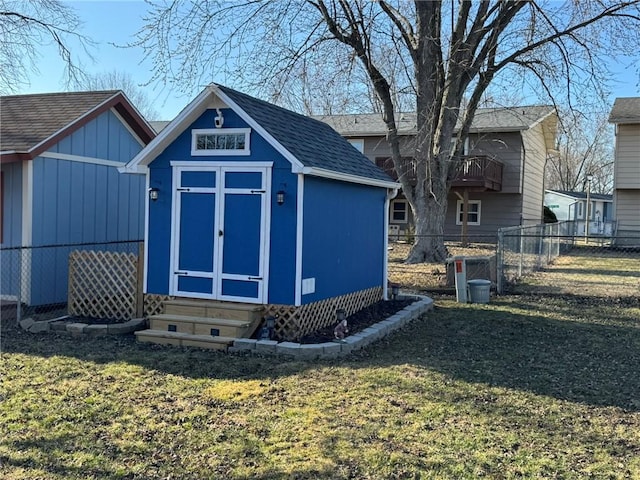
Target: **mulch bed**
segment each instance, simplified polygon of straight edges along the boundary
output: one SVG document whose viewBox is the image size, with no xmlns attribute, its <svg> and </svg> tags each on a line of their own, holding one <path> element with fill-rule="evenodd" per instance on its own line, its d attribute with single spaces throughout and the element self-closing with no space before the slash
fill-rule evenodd
<svg viewBox="0 0 640 480">
<path fill-rule="evenodd" d="M 415 302 L 415 299 L 401 299 L 397 300 L 380 301 L 355 313 L 347 318 L 348 327 L 349 331 L 348 336 L 357 333 L 378 322 L 382 321 Z M 306 344 L 330 342 L 334 340 L 334 331 L 335 325 L 331 325 L 301 338 L 299 343 Z"/>
</svg>

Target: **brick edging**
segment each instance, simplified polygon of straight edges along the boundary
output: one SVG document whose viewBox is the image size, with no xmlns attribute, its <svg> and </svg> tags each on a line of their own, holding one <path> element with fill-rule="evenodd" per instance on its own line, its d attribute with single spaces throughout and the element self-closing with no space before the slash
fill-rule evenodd
<svg viewBox="0 0 640 480">
<path fill-rule="evenodd" d="M 29 317 L 20 322 L 20 326 L 25 330 L 31 333 L 39 333 L 53 331 L 59 333 L 66 333 L 75 336 L 94 336 L 125 335 L 146 328 L 148 321 L 144 318 L 137 318 L 122 323 L 104 324 L 91 324 L 76 322 L 73 323 L 45 321 L 35 321 Z"/>
<path fill-rule="evenodd" d="M 386 319 L 370 326 L 362 331 L 347 337 L 341 342 L 328 342 L 316 344 L 303 344 L 292 342 L 279 342 L 272 340 L 260 340 L 244 338 L 235 340 L 233 345 L 228 348 L 228 353 L 234 353 L 276 356 L 287 356 L 299 359 L 336 358 L 344 356 L 363 348 L 411 322 L 433 308 L 433 301 L 430 297 L 410 295 L 418 300 Z"/>
</svg>

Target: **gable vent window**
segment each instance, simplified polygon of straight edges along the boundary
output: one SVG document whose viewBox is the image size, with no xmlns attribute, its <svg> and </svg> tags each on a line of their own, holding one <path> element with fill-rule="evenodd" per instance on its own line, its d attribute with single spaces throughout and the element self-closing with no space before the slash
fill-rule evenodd
<svg viewBox="0 0 640 480">
<path fill-rule="evenodd" d="M 192 147 L 191 155 L 196 156 L 229 155 L 250 155 L 250 135 L 251 129 L 194 129 L 192 132 Z"/>
</svg>

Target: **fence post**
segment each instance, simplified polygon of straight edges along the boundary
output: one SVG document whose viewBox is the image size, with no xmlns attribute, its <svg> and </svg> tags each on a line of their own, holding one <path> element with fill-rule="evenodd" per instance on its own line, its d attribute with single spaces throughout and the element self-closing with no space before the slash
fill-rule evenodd
<svg viewBox="0 0 640 480">
<path fill-rule="evenodd" d="M 498 294 L 503 294 L 503 279 L 504 267 L 503 263 L 504 253 L 504 234 L 502 229 L 498 229 L 498 243 L 496 253 L 496 289 Z"/>
<path fill-rule="evenodd" d="M 143 291 L 144 271 L 144 242 L 140 242 L 138 245 L 137 270 L 136 281 L 136 318 L 140 318 L 144 316 L 144 295 Z"/>
</svg>

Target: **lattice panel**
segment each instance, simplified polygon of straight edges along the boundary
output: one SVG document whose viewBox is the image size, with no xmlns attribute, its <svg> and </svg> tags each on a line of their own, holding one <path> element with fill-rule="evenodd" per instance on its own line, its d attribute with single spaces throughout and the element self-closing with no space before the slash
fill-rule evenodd
<svg viewBox="0 0 640 480">
<path fill-rule="evenodd" d="M 167 295 L 151 294 L 144 294 L 144 316 L 147 317 L 158 314 L 164 313 L 164 301 L 174 299 L 175 297 Z"/>
<path fill-rule="evenodd" d="M 131 319 L 135 315 L 137 294 L 137 255 L 124 253 L 92 251 L 75 251 L 70 254 L 69 263 L 68 311 L 70 315 L 74 315 L 121 320 Z"/>
<path fill-rule="evenodd" d="M 348 316 L 382 299 L 382 286 L 369 289 L 297 307 L 286 305 L 268 305 L 266 309 L 266 315 L 278 315 L 275 330 L 277 338 L 284 340 L 297 340 L 306 334 L 336 323 L 336 309 L 344 309 Z"/>
</svg>

